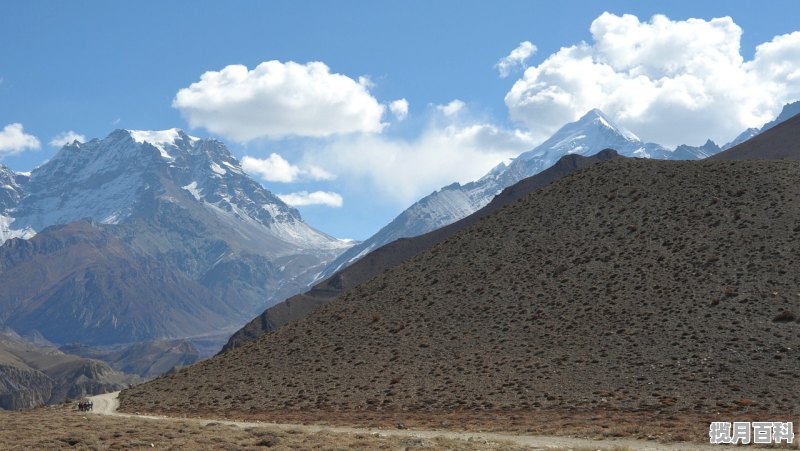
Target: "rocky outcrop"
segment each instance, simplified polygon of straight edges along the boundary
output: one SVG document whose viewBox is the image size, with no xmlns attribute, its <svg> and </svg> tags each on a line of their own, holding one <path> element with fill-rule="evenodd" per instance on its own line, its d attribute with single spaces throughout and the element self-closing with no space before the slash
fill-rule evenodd
<svg viewBox="0 0 800 451">
<path fill-rule="evenodd" d="M 39 371 L 30 368 L 0 363 L 0 409 L 13 410 L 36 407 L 47 403 L 51 398 L 53 387 L 53 381 L 46 375 Z"/>
<path fill-rule="evenodd" d="M 0 330 L 0 409 L 13 410 L 31 408 L 47 404 L 58 404 L 68 400 L 74 400 L 87 396 L 119 390 L 133 383 L 141 382 L 141 378 L 124 374 L 113 369 L 106 363 L 97 360 L 82 358 L 74 355 L 66 354 L 52 347 L 37 347 L 10 330 Z"/>
</svg>

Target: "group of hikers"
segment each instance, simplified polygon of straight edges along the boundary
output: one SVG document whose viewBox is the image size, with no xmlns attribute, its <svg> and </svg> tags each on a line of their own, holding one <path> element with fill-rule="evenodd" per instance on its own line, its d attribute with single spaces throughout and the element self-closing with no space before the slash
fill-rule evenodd
<svg viewBox="0 0 800 451">
<path fill-rule="evenodd" d="M 78 407 L 79 411 L 91 411 L 93 408 L 93 402 L 91 401 L 82 401 L 78 403 Z"/>
</svg>

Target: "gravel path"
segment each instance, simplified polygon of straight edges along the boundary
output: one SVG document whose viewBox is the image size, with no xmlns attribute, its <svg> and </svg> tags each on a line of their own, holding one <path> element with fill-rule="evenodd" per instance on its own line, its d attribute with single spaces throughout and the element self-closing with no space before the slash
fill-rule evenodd
<svg viewBox="0 0 800 451">
<path fill-rule="evenodd" d="M 211 419 L 191 419 L 162 416 L 136 415 L 117 412 L 119 404 L 118 397 L 119 391 L 90 397 L 94 404 L 93 414 L 133 417 L 161 421 L 194 421 L 204 425 L 212 422 L 246 428 L 261 427 L 285 431 L 292 430 L 311 434 L 323 431 L 346 434 L 362 434 L 432 439 L 441 438 L 488 442 L 505 442 L 540 450 L 555 449 L 629 450 L 652 451 L 714 451 L 731 450 L 735 447 L 689 443 L 675 443 L 667 444 L 631 439 L 613 439 L 595 440 L 583 438 L 539 435 L 519 435 L 483 432 L 467 432 L 436 430 L 360 428 L 316 425 L 234 421 Z"/>
</svg>

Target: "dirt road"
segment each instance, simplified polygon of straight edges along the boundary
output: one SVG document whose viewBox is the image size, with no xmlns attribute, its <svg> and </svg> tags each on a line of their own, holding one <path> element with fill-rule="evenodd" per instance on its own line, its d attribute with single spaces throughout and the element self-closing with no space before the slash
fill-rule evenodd
<svg viewBox="0 0 800 451">
<path fill-rule="evenodd" d="M 570 437 L 535 435 L 519 435 L 483 432 L 467 432 L 435 430 L 359 428 L 315 425 L 233 421 L 212 419 L 190 419 L 161 416 L 138 415 L 116 412 L 119 405 L 118 392 L 94 396 L 90 398 L 94 402 L 93 414 L 142 418 L 159 421 L 191 421 L 205 424 L 213 422 L 245 428 L 264 428 L 283 431 L 300 431 L 306 433 L 315 433 L 323 431 L 346 434 L 364 434 L 432 439 L 437 437 L 460 440 L 507 443 L 543 450 L 552 449 L 632 450 L 649 451 L 715 451 L 732 450 L 736 447 L 717 445 L 709 445 L 690 443 L 675 443 L 667 444 L 631 439 L 612 439 L 596 440 Z"/>
</svg>

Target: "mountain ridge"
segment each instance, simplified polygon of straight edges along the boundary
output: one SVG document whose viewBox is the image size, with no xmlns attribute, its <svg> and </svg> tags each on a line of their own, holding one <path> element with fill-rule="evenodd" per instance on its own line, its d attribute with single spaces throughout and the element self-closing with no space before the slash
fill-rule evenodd
<svg viewBox="0 0 800 451">
<path fill-rule="evenodd" d="M 290 322 L 301 318 L 350 289 L 370 279 L 444 240 L 467 227 L 473 225 L 482 218 L 516 201 L 527 194 L 543 187 L 575 171 L 583 169 L 597 163 L 621 157 L 614 150 L 606 149 L 593 156 L 587 157 L 576 154 L 565 155 L 555 164 L 542 172 L 506 188 L 488 204 L 476 212 L 455 222 L 430 232 L 410 238 L 401 238 L 382 246 L 350 265 L 338 271 L 328 278 L 316 284 L 309 290 L 304 293 L 293 296 L 267 309 L 232 335 L 220 352 L 224 352 L 253 340 L 267 332 L 274 330 Z"/>
<path fill-rule="evenodd" d="M 377 248 L 394 240 L 419 235 L 449 224 L 478 210 L 490 202 L 492 198 L 504 189 L 553 165 L 564 155 L 573 154 L 588 156 L 607 148 L 615 149 L 622 156 L 666 159 L 674 157 L 692 159 L 701 153 L 714 151 L 711 147 L 699 152 L 695 149 L 685 149 L 677 154 L 657 144 L 644 142 L 633 133 L 615 123 L 599 109 L 592 109 L 576 121 L 563 126 L 547 140 L 530 151 L 524 152 L 507 164 L 502 162 L 478 180 L 464 184 L 451 184 L 424 197 L 405 210 L 370 238 L 347 250 L 326 267 L 317 280 L 324 279 Z"/>
</svg>

